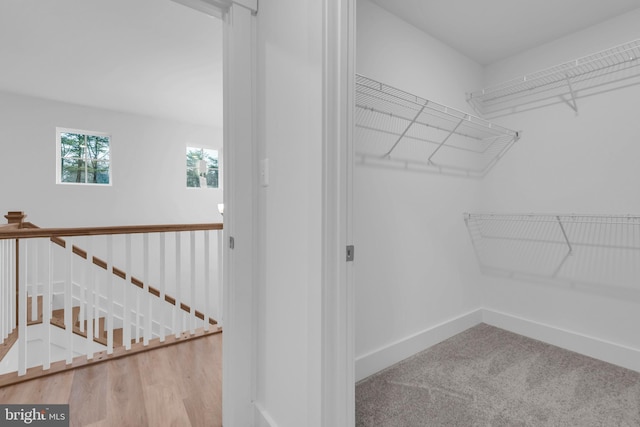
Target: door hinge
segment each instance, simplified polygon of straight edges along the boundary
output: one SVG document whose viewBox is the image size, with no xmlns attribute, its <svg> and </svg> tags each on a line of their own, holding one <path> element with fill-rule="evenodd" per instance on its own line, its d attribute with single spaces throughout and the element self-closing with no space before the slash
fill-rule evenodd
<svg viewBox="0 0 640 427">
<path fill-rule="evenodd" d="M 229 245 L 230 249 L 234 249 L 235 245 L 235 240 L 233 236 L 230 236 L 229 239 Z"/>
<path fill-rule="evenodd" d="M 348 245 L 346 248 L 346 261 L 348 262 L 352 262 L 354 259 L 354 245 Z"/>
</svg>

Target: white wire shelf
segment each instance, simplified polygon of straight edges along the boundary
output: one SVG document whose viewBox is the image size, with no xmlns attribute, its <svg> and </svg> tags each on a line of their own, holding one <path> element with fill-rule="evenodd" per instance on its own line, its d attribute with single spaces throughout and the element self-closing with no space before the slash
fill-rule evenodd
<svg viewBox="0 0 640 427">
<path fill-rule="evenodd" d="M 409 168 L 439 173 L 478 177 L 484 176 L 519 138 L 519 133 L 491 123 L 483 119 L 408 93 L 357 74 L 356 79 L 356 127 L 355 131 L 356 155 L 360 162 L 376 165 Z"/>
<path fill-rule="evenodd" d="M 477 113 L 486 118 L 494 118 L 560 103 L 564 103 L 577 112 L 578 108 L 578 99 L 640 83 L 640 40 L 636 40 L 536 72 L 467 94 L 467 99 Z"/>
<path fill-rule="evenodd" d="M 636 298 L 640 302 L 640 216 L 542 214 L 480 214 L 466 213 L 465 220 L 482 273 L 500 276 L 539 280 L 547 282 L 589 286 L 593 289 L 606 289 L 609 294 Z"/>
</svg>

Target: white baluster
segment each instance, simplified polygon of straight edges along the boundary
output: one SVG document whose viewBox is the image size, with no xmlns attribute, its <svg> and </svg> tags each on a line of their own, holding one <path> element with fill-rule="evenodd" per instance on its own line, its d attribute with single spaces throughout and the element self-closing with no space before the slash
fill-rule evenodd
<svg viewBox="0 0 640 427">
<path fill-rule="evenodd" d="M 86 246 L 87 260 L 85 264 L 85 275 L 84 273 L 86 291 L 88 295 L 88 299 L 86 303 L 86 321 L 87 347 L 86 352 L 87 360 L 92 360 L 94 354 L 93 350 L 94 344 L 93 345 L 94 336 L 93 334 L 94 330 L 93 325 L 94 317 L 95 293 L 93 259 L 93 241 L 91 236 L 87 236 Z M 81 326 L 84 324 L 81 321 Z"/>
<path fill-rule="evenodd" d="M 4 329 L 4 338 L 6 339 L 11 331 L 12 331 L 10 318 L 11 314 L 11 290 L 13 287 L 11 283 L 11 273 L 12 267 L 10 261 L 10 246 L 12 242 L 11 240 L 3 240 L 4 247 L 3 258 L 3 273 L 4 282 L 1 293 L 4 295 L 3 300 L 3 312 L 0 316 L 3 317 Z"/>
<path fill-rule="evenodd" d="M 24 277 L 27 295 L 27 300 L 31 299 L 32 292 L 30 291 L 29 282 L 29 249 L 28 251 L 29 245 L 29 241 L 25 239 L 20 243 L 25 245 L 26 249 L 24 254 L 24 258 L 21 257 L 20 262 L 25 264 L 25 270 Z M 30 312 L 27 312 L 27 319 L 29 322 L 30 318 Z"/>
<path fill-rule="evenodd" d="M 84 263 L 85 267 L 78 270 L 82 270 L 82 277 L 78 283 L 79 289 L 79 311 L 78 318 L 79 330 L 83 333 L 85 329 L 86 307 L 86 294 L 87 278 L 87 274 L 86 263 Z"/>
<path fill-rule="evenodd" d="M 95 319 L 93 328 L 94 330 L 94 337 L 102 337 L 103 330 L 100 327 L 100 321 L 101 311 L 100 307 L 102 303 L 102 297 L 101 288 L 99 284 L 100 280 L 100 276 L 95 274 L 95 268 L 92 275 L 94 283 L 94 319 Z"/>
<path fill-rule="evenodd" d="M 6 275 L 7 270 L 6 265 L 6 240 L 0 240 L 0 306 L 2 310 L 0 314 L 0 344 L 3 344 L 8 335 L 7 330 L 7 313 L 8 305 L 6 299 L 6 290 L 8 286 L 8 283 Z"/>
<path fill-rule="evenodd" d="M 107 323 L 106 327 L 107 331 L 107 354 L 113 354 L 113 309 L 114 311 L 113 290 L 113 235 L 107 235 L 107 281 L 106 279 L 107 287 L 107 300 L 108 305 L 107 316 Z"/>
<path fill-rule="evenodd" d="M 141 331 L 140 322 L 141 309 L 140 296 L 140 292 L 139 288 L 132 288 L 135 299 L 135 342 L 139 343 L 141 338 L 140 331 Z"/>
<path fill-rule="evenodd" d="M 166 330 L 166 325 L 167 312 L 165 300 L 165 291 L 166 265 L 165 267 L 166 259 L 166 250 L 165 246 L 166 244 L 165 233 L 160 233 L 160 261 L 159 265 L 160 269 L 160 281 L 159 285 L 160 301 L 159 308 L 160 306 L 160 312 L 158 317 L 160 325 L 160 342 L 165 342 Z"/>
<path fill-rule="evenodd" d="M 11 240 L 3 240 L 4 244 L 4 282 L 3 291 L 4 297 L 3 313 L 4 319 L 4 337 L 7 338 L 8 334 L 12 332 L 11 317 L 12 310 L 11 309 L 11 290 L 15 288 L 15 282 L 11 283 L 11 272 L 14 268 L 11 264 L 11 246 L 14 242 Z"/>
<path fill-rule="evenodd" d="M 196 293 L 196 254 L 195 235 L 195 231 L 191 230 L 189 234 L 190 242 L 190 277 L 190 294 L 189 298 L 190 304 L 190 316 L 189 327 L 191 335 L 195 335 L 195 325 L 196 319 L 195 315 Z"/>
<path fill-rule="evenodd" d="M 9 316 L 10 326 L 10 330 L 14 330 L 17 326 L 17 314 L 16 310 L 17 306 L 16 293 L 17 279 L 18 269 L 16 264 L 17 254 L 17 241 L 11 241 L 9 249 L 9 256 L 10 286 L 9 297 L 10 301 L 9 308 L 10 313 Z"/>
<path fill-rule="evenodd" d="M 132 253 L 131 240 L 132 236 L 128 233 L 125 237 L 125 278 L 123 292 L 123 339 L 126 351 L 131 349 L 131 309 L 129 305 L 129 297 L 131 293 L 132 284 L 131 279 L 132 262 L 131 261 Z"/>
<path fill-rule="evenodd" d="M 38 317 L 38 262 L 37 250 L 38 248 L 38 240 L 33 240 L 33 244 L 31 246 L 31 250 L 33 257 L 33 262 L 27 265 L 27 270 L 32 272 L 31 276 L 36 276 L 31 279 L 32 282 L 31 287 L 31 321 L 37 321 Z"/>
<path fill-rule="evenodd" d="M 223 293 L 224 289 L 223 282 L 223 265 L 224 267 L 223 256 L 224 251 L 223 248 L 223 232 L 224 231 L 220 230 L 215 232 L 216 237 L 218 245 L 216 263 L 217 261 L 217 281 L 218 295 L 217 302 L 216 300 L 214 306 L 216 309 L 216 319 L 218 323 L 217 327 L 222 327 L 224 318 L 223 305 Z"/>
<path fill-rule="evenodd" d="M 20 260 L 17 273 L 18 281 L 18 362 L 18 376 L 26 375 L 27 363 L 27 343 L 28 339 L 27 332 L 27 318 L 26 269 L 26 265 L 23 261 L 26 257 L 27 240 L 23 240 L 16 243 L 17 247 L 16 256 Z"/>
<path fill-rule="evenodd" d="M 2 300 L 2 313 L 0 313 L 0 324 L 2 328 L 2 342 L 7 338 L 9 331 L 9 324 L 8 320 L 9 312 L 8 291 L 9 293 L 10 284 L 8 276 L 9 272 L 8 263 L 8 253 L 7 244 L 8 240 L 0 240 L 0 247 L 2 247 L 2 257 L 0 260 L 0 265 L 2 269 L 0 273 L 1 288 L 0 289 L 0 297 Z"/>
<path fill-rule="evenodd" d="M 204 235 L 204 284 L 203 282 L 204 290 L 204 307 L 203 311 L 204 317 L 204 330 L 208 332 L 209 330 L 209 319 L 211 315 L 210 306 L 210 237 L 211 231 L 203 231 Z"/>
<path fill-rule="evenodd" d="M 46 370 L 50 369 L 51 359 L 51 306 L 53 280 L 52 241 L 47 237 L 44 241 L 45 250 L 43 260 L 44 258 L 43 269 L 45 276 L 43 287 L 43 292 L 42 313 L 44 332 L 44 340 L 43 369 Z"/>
<path fill-rule="evenodd" d="M 72 259 L 73 253 L 72 249 L 73 245 L 71 239 L 67 238 L 65 250 L 65 261 L 66 269 L 65 273 L 64 310 L 64 316 L 66 349 L 66 363 L 71 365 L 73 358 L 73 323 L 72 319 L 73 315 L 72 280 Z"/>
<path fill-rule="evenodd" d="M 174 319 L 174 333 L 176 338 L 179 338 L 182 330 L 181 323 L 182 317 L 178 315 L 181 313 L 181 301 L 180 296 L 181 292 L 181 237 L 180 232 L 176 232 L 175 235 L 176 243 L 175 241 L 176 251 L 176 279 L 175 296 Z"/>
<path fill-rule="evenodd" d="M 152 321 L 151 323 L 152 311 L 152 297 L 149 292 L 149 234 L 145 233 L 143 236 L 143 255 L 144 259 L 143 264 L 143 304 L 146 300 L 144 316 L 144 324 L 143 345 L 147 346 L 151 337 L 151 329 Z"/>
</svg>

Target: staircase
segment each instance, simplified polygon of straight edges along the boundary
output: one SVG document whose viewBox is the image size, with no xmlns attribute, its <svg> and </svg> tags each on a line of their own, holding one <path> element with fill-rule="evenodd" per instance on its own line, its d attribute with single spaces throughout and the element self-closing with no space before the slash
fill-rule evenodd
<svg viewBox="0 0 640 427">
<path fill-rule="evenodd" d="M 222 332 L 221 327 L 211 315 L 220 314 L 221 284 L 222 224 L 207 224 L 111 227 L 72 229 L 42 229 L 24 221 L 25 214 L 13 212 L 6 216 L 10 223 L 0 227 L 0 387 L 41 376 L 207 335 Z M 143 248 L 142 255 L 132 250 L 132 242 Z M 7 371 L 7 367 L 14 358 L 18 366 Z M 135 269 L 142 273 L 138 278 L 130 273 Z M 116 267 L 115 262 L 122 263 L 126 268 Z"/>
<path fill-rule="evenodd" d="M 106 317 L 99 317 L 97 328 L 94 319 L 90 324 L 87 320 L 83 321 L 82 327 L 79 319 L 80 313 L 80 306 L 72 306 L 72 330 L 74 334 L 83 338 L 87 339 L 87 328 L 89 325 L 99 332 L 96 336 L 95 332 L 93 336 L 93 341 L 107 347 Z M 52 310 L 50 324 L 65 331 L 65 311 L 62 307 L 61 309 Z M 37 318 L 33 320 L 28 320 L 27 325 L 30 326 L 43 323 L 43 312 L 42 308 L 43 300 L 43 296 L 37 296 Z M 114 328 L 113 335 L 114 347 L 118 347 L 123 346 L 123 328 Z M 27 299 L 27 311 L 31 314 L 32 306 L 32 298 Z M 135 338 L 130 341 L 135 344 Z"/>
</svg>

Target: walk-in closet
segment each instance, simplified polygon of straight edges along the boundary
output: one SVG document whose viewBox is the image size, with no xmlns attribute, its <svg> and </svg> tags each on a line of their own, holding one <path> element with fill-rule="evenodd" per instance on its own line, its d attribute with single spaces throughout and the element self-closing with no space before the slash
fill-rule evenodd
<svg viewBox="0 0 640 427">
<path fill-rule="evenodd" d="M 455 6 L 432 1 L 358 0 L 354 130 L 354 238 L 357 250 L 355 285 L 356 422 L 358 426 L 422 425 L 638 425 L 640 418 L 640 199 L 640 3 L 618 0 L 604 8 L 596 2 L 572 2 L 578 9 L 548 1 L 516 7 L 512 2 L 494 0 L 480 6 L 471 1 L 456 2 Z M 481 44 L 492 34 L 496 45 Z"/>
</svg>

